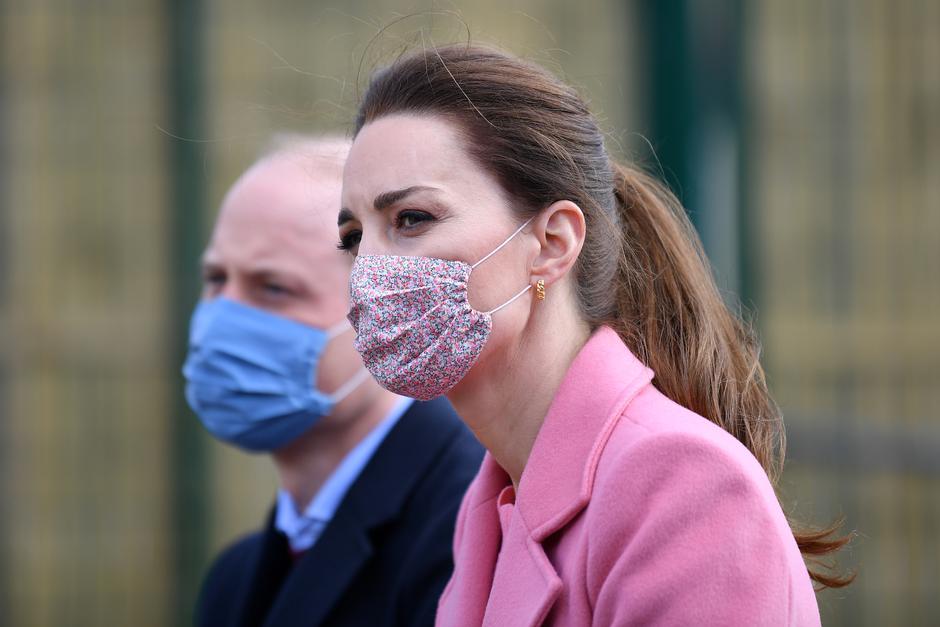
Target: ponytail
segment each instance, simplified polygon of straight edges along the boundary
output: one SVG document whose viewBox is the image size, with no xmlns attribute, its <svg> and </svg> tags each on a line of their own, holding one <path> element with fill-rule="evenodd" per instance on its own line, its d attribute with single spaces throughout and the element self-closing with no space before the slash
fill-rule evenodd
<svg viewBox="0 0 940 627">
<path fill-rule="evenodd" d="M 726 307 L 711 275 L 698 236 L 677 199 L 652 177 L 626 166 L 615 166 L 617 204 L 624 239 L 618 298 L 618 324 L 625 340 L 656 373 L 655 385 L 672 400 L 708 418 L 735 436 L 751 450 L 773 482 L 781 471 L 777 461 L 785 448 L 781 417 L 768 392 L 759 360 L 759 347 L 750 329 Z"/>
<path fill-rule="evenodd" d="M 655 372 L 654 385 L 671 400 L 709 419 L 741 441 L 757 459 L 774 485 L 778 480 L 785 453 L 785 435 L 780 411 L 770 395 L 760 360 L 760 347 L 752 328 L 726 306 L 716 285 L 697 234 L 679 201 L 665 186 L 652 177 L 632 167 L 612 163 L 623 250 L 620 261 L 616 319 L 607 321 L 646 364 Z M 791 520 L 796 541 L 804 557 L 813 564 L 808 573 L 821 587 L 841 587 L 849 584 L 855 575 L 841 576 L 830 573 L 832 567 L 817 560 L 838 550 L 850 540 L 850 536 L 831 538 L 842 524 L 840 520 L 823 529 L 796 530 Z"/>
</svg>

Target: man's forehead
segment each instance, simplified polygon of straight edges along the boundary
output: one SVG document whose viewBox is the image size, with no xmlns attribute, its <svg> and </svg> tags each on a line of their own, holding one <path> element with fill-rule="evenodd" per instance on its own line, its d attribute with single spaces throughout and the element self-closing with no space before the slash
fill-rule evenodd
<svg viewBox="0 0 940 627">
<path fill-rule="evenodd" d="M 277 228 L 300 229 L 314 235 L 334 222 L 340 201 L 341 180 L 337 174 L 327 174 L 301 169 L 290 159 L 269 159 L 256 165 L 242 176 L 231 189 L 223 202 L 221 214 L 230 214 L 242 221 L 256 221 Z"/>
<path fill-rule="evenodd" d="M 254 216 L 249 220 L 240 220 L 233 214 L 221 214 L 206 253 L 207 258 L 238 259 L 245 263 L 252 262 L 282 263 L 286 260 L 297 260 L 306 264 L 335 262 L 337 258 L 342 259 L 343 255 L 337 248 L 338 236 L 335 224 L 308 223 L 304 220 L 286 220 L 275 211 L 259 216 Z"/>
<path fill-rule="evenodd" d="M 295 176 L 278 177 L 275 168 L 252 180 L 240 181 L 226 199 L 218 216 L 208 253 L 230 259 L 236 258 L 245 262 L 257 259 L 283 259 L 298 258 L 307 263 L 325 263 L 342 254 L 336 248 L 338 237 L 335 218 L 339 205 L 339 181 L 333 181 L 331 189 L 323 189 L 331 185 L 313 181 Z"/>
</svg>

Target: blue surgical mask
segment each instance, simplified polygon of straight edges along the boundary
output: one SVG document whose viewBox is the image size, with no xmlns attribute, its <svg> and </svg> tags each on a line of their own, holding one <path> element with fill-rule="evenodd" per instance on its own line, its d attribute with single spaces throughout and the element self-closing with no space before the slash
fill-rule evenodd
<svg viewBox="0 0 940 627">
<path fill-rule="evenodd" d="M 346 321 L 325 331 L 224 298 L 217 298 L 200 303 L 195 310 L 191 323 L 188 357 L 182 371 L 187 381 L 185 397 L 210 434 L 221 440 L 251 451 L 271 451 L 286 445 L 306 431 L 369 376 L 364 368 L 331 395 L 315 389 L 318 362 L 328 341 L 350 329 Z"/>
</svg>

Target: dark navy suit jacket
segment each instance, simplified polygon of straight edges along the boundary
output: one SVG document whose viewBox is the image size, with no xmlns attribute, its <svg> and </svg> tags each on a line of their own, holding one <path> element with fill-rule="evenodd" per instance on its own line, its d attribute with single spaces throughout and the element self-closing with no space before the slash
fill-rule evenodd
<svg viewBox="0 0 940 627">
<path fill-rule="evenodd" d="M 352 486 L 315 545 L 294 562 L 285 536 L 273 527 L 273 510 L 264 530 L 247 536 L 224 551 L 214 562 L 204 583 L 195 613 L 198 627 L 276 627 L 329 625 L 410 627 L 433 624 L 438 599 L 453 570 L 452 541 L 455 520 L 463 494 L 479 468 L 483 450 L 444 399 L 413 403 L 386 437 Z"/>
</svg>

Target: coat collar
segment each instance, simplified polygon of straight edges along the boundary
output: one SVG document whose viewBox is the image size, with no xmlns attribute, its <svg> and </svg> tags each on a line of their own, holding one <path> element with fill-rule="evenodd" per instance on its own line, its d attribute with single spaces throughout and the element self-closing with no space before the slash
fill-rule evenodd
<svg viewBox="0 0 940 627">
<path fill-rule="evenodd" d="M 398 518 L 409 496 L 439 452 L 461 427 L 459 420 L 444 399 L 428 402 L 416 402 L 406 412 L 386 437 L 349 491 L 317 542 L 297 563 L 284 582 L 268 615 L 265 625 L 278 626 L 319 624 L 343 596 L 354 579 L 375 552 L 370 531 Z M 268 534 L 279 533 L 269 524 Z"/>
<path fill-rule="evenodd" d="M 562 583 L 541 543 L 566 525 L 589 503 L 599 459 L 613 429 L 628 404 L 653 379 L 653 372 L 639 361 L 612 329 L 603 326 L 592 335 L 571 364 L 549 408 L 521 478 L 513 518 L 506 536 L 500 539 L 497 499 L 510 478 L 488 453 L 485 457 L 481 469 L 467 498 L 463 538 L 458 549 L 456 568 L 447 604 L 463 616 L 460 624 L 538 625 L 545 620 L 562 589 Z"/>
<path fill-rule="evenodd" d="M 624 344 L 615 331 L 605 326 L 595 331 L 576 356 L 555 395 L 540 429 L 522 475 L 516 501 L 516 510 L 524 519 L 535 540 L 540 542 L 570 521 L 589 500 L 599 457 L 613 428 L 625 408 L 641 389 L 651 382 L 654 375 Z M 484 502 L 495 500 L 509 482 L 509 476 L 487 452 L 475 483 L 470 506 L 471 511 Z"/>
<path fill-rule="evenodd" d="M 557 391 L 539 432 L 520 481 L 515 510 L 523 517 L 534 541 L 540 542 L 569 522 L 589 501 L 600 456 L 614 427 L 628 404 L 653 378 L 653 372 L 635 357 L 615 331 L 608 327 L 600 327 L 591 337 L 576 357 Z"/>
</svg>

